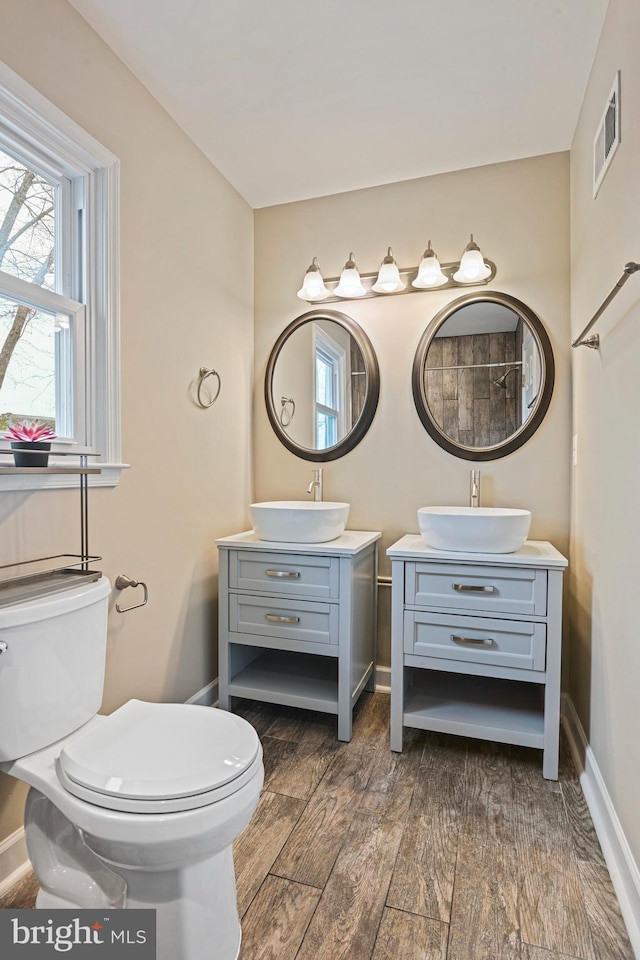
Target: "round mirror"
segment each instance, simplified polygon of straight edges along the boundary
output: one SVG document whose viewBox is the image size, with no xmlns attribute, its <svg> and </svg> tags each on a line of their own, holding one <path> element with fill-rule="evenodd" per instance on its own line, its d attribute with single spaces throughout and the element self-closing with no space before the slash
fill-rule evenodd
<svg viewBox="0 0 640 960">
<path fill-rule="evenodd" d="M 342 313 L 326 310 L 314 310 L 300 316 L 287 327 L 276 341 L 268 361 L 265 379 L 265 402 L 272 427 L 283 444 L 298 457 L 314 461 L 329 461 L 342 456 L 356 446 L 366 433 L 373 419 L 379 397 L 379 371 L 376 357 L 369 339 L 355 321 Z"/>
<path fill-rule="evenodd" d="M 435 317 L 424 332 L 415 355 L 412 377 L 414 402 L 423 425 L 438 444 L 453 455 L 468 460 L 491 460 L 507 456 L 525 443 L 540 425 L 549 406 L 554 384 L 554 360 L 549 338 L 539 318 L 522 302 L 506 294 L 493 292 L 468 294 L 452 302 Z"/>
</svg>

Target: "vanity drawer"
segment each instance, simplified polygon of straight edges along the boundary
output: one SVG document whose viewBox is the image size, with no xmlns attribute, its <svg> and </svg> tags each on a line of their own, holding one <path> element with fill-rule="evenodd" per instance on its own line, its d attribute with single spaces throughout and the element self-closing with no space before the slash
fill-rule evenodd
<svg viewBox="0 0 640 960">
<path fill-rule="evenodd" d="M 290 640 L 337 646 L 339 627 L 339 608 L 337 604 L 256 597 L 234 594 L 230 594 L 229 624 L 231 633 L 241 633 L 276 639 L 283 638 Z"/>
<path fill-rule="evenodd" d="M 466 564 L 408 562 L 405 566 L 405 602 L 410 605 L 442 608 L 465 611 L 543 616 L 547 614 L 547 571 L 539 569 Z"/>
<path fill-rule="evenodd" d="M 339 558 L 331 557 L 279 552 L 251 551 L 230 551 L 229 588 L 282 596 L 293 597 L 302 596 L 313 599 L 339 599 Z"/>
<path fill-rule="evenodd" d="M 546 667 L 546 624 L 475 617 L 457 616 L 418 611 L 404 611 L 404 653 L 411 655 L 488 664 L 505 667 L 544 671 Z"/>
</svg>

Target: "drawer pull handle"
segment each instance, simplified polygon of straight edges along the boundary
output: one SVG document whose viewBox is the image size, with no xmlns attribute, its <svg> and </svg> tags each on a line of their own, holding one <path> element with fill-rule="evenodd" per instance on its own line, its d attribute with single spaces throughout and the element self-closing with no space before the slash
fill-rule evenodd
<svg viewBox="0 0 640 960">
<path fill-rule="evenodd" d="M 300 579 L 300 572 L 296 571 L 284 571 L 278 570 L 266 569 L 265 573 L 269 577 L 279 578 L 294 579 Z"/>
<path fill-rule="evenodd" d="M 488 647 L 492 647 L 496 645 L 494 638 L 474 638 L 451 634 L 451 640 L 455 643 L 466 645 L 471 645 Z"/>
<path fill-rule="evenodd" d="M 492 585 L 477 585 L 454 583 L 452 586 L 455 591 L 460 592 L 485 593 L 492 593 L 496 592 L 496 587 Z"/>
<path fill-rule="evenodd" d="M 281 623 L 296 624 L 300 622 L 300 617 L 292 616 L 284 616 L 278 615 L 266 614 L 265 619 L 270 622 Z"/>
</svg>

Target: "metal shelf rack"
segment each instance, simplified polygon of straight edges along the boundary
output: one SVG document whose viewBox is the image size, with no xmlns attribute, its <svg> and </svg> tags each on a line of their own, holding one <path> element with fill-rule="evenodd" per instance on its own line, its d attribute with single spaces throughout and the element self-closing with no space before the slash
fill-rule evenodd
<svg viewBox="0 0 640 960">
<path fill-rule="evenodd" d="M 51 450 L 50 457 L 75 457 L 78 461 L 67 466 L 56 462 L 46 467 L 18 467 L 10 465 L 0 465 L 0 475 L 46 475 L 55 474 L 78 475 L 80 494 L 80 554 L 62 554 L 0 566 L 0 606 L 46 593 L 58 591 L 75 585 L 82 580 L 94 580 L 101 576 L 101 571 L 89 570 L 89 563 L 99 561 L 101 557 L 89 555 L 88 538 L 88 476 L 102 472 L 99 465 L 89 466 L 88 457 L 100 456 L 96 453 L 60 450 Z M 12 456 L 12 450 L 0 450 L 0 456 Z"/>
</svg>

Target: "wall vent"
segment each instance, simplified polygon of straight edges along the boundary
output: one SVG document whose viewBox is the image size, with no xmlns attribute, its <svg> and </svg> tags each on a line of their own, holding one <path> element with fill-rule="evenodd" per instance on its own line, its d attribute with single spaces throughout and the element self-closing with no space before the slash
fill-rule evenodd
<svg viewBox="0 0 640 960">
<path fill-rule="evenodd" d="M 618 71 L 601 118 L 594 141 L 593 154 L 593 197 L 595 198 L 617 149 L 620 143 L 620 71 Z"/>
</svg>

